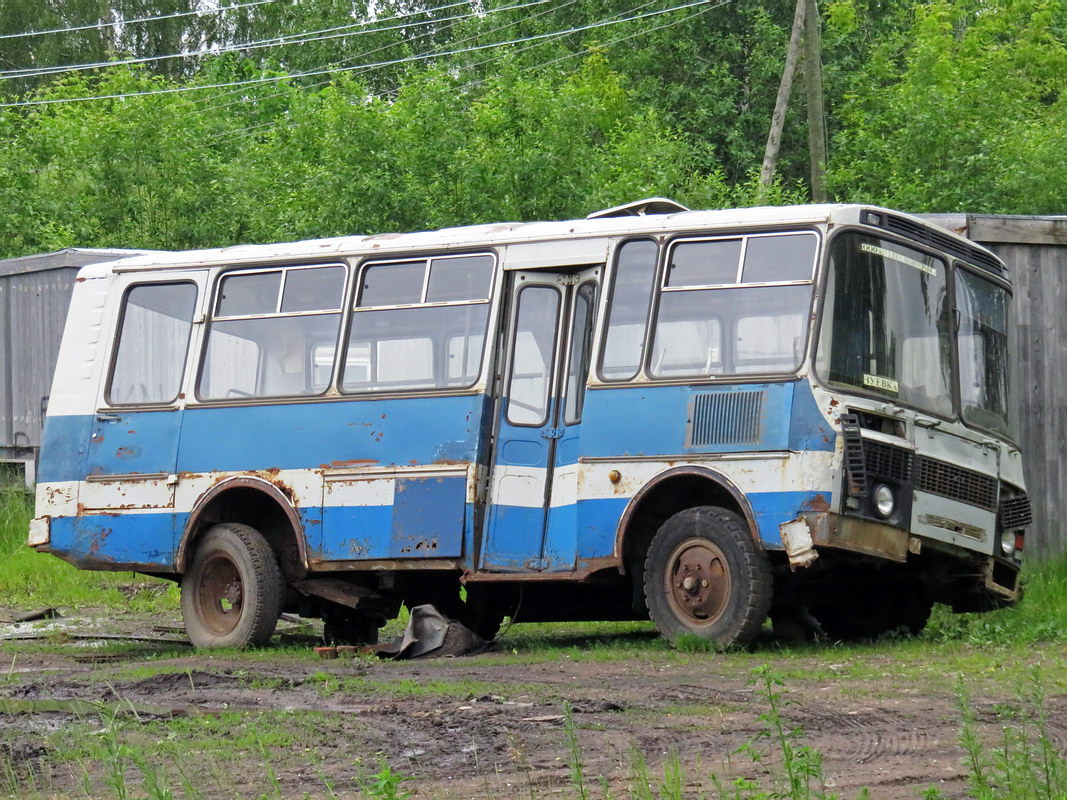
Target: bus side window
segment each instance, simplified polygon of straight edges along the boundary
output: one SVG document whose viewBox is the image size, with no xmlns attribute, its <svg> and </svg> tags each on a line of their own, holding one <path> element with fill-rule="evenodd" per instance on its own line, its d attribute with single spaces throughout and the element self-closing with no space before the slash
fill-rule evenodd
<svg viewBox="0 0 1067 800">
<path fill-rule="evenodd" d="M 106 394 L 107 402 L 113 405 L 136 404 L 165 404 L 174 401 L 180 391 L 197 294 L 197 287 L 191 283 L 136 285 L 127 292 L 124 302 L 116 352 Z"/>
<path fill-rule="evenodd" d="M 356 304 L 353 310 L 347 355 L 340 386 L 345 392 L 465 388 L 475 384 L 480 374 L 495 261 L 493 255 L 481 254 L 365 263 Z M 366 353 L 353 361 L 353 352 Z"/>
<path fill-rule="evenodd" d="M 656 242 L 645 240 L 628 241 L 619 248 L 607 313 L 607 329 L 600 366 L 600 374 L 606 380 L 627 380 L 637 376 L 644 353 L 644 343 L 654 286 L 658 248 Z"/>
<path fill-rule="evenodd" d="M 310 267 L 290 267 L 265 270 L 228 272 L 221 277 L 198 387 L 199 397 L 209 400 L 318 395 L 327 389 L 332 371 L 332 353 L 336 348 L 347 269 L 342 264 Z M 327 351 L 331 353 L 329 366 L 322 363 Z"/>
</svg>

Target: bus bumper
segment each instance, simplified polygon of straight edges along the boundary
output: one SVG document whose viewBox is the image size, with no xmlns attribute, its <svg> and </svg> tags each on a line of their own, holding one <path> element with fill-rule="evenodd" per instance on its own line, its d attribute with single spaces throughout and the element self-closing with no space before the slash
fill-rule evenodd
<svg viewBox="0 0 1067 800">
<path fill-rule="evenodd" d="M 920 540 L 901 529 L 872 521 L 849 517 L 829 512 L 804 513 L 795 519 L 780 526 L 783 543 L 792 568 L 807 566 L 818 557 L 814 547 L 832 547 L 886 559 L 901 563 L 906 562 L 908 553 L 919 553 L 921 546 Z"/>
<path fill-rule="evenodd" d="M 27 543 L 30 547 L 39 548 L 44 547 L 50 544 L 50 529 L 51 517 L 45 516 L 32 519 L 29 525 Z"/>
<path fill-rule="evenodd" d="M 922 538 L 899 528 L 873 521 L 849 517 L 829 512 L 804 513 L 779 527 L 791 570 L 807 567 L 818 558 L 817 548 L 834 548 L 903 564 L 908 562 L 909 555 L 919 556 L 922 552 L 924 543 Z M 1001 603 L 1014 601 L 1019 597 L 1018 567 L 996 557 L 932 540 L 931 545 L 942 552 L 953 551 L 961 559 L 967 559 L 979 565 L 977 579 L 979 593 L 995 599 Z"/>
</svg>

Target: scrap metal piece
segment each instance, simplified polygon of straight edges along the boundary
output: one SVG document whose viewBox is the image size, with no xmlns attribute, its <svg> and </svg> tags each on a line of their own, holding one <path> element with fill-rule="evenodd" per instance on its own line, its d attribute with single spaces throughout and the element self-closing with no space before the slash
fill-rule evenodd
<svg viewBox="0 0 1067 800">
<path fill-rule="evenodd" d="M 340 579 L 328 578 L 316 578 L 300 581 L 295 581 L 290 585 L 305 596 L 316 596 L 353 609 L 358 608 L 362 600 L 382 597 L 378 593 L 368 588 L 356 585 Z"/>
<path fill-rule="evenodd" d="M 435 657 L 454 656 L 478 652 L 485 649 L 488 643 L 459 622 L 445 617 L 432 605 L 426 604 L 412 608 L 407 626 L 403 634 L 393 641 L 377 649 L 379 657 L 397 659 L 414 659 L 432 654 Z"/>
</svg>

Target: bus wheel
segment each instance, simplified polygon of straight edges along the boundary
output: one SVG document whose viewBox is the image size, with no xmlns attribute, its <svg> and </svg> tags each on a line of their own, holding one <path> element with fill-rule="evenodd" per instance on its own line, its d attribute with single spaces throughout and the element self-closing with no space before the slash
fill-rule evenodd
<svg viewBox="0 0 1067 800">
<path fill-rule="evenodd" d="M 283 580 L 272 550 L 259 532 L 244 524 L 222 523 L 211 527 L 198 543 L 190 566 L 181 580 L 181 607 L 186 630 L 193 644 L 201 648 L 260 646 L 267 643 L 274 631 L 282 606 Z"/>
<path fill-rule="evenodd" d="M 770 608 L 772 593 L 772 578 L 768 562 L 741 519 L 734 513 L 718 507 L 696 507 L 673 514 L 658 530 L 648 550 L 644 572 L 645 596 L 650 615 L 660 632 L 673 643 L 686 633 L 727 645 L 750 643 L 759 632 Z"/>
</svg>

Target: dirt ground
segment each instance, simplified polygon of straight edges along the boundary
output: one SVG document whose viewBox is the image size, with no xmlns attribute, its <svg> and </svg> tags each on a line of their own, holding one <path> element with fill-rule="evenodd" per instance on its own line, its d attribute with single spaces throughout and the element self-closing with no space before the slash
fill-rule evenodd
<svg viewBox="0 0 1067 800">
<path fill-rule="evenodd" d="M 950 654 L 894 642 L 845 649 L 813 645 L 783 653 L 769 644 L 747 653 L 684 653 L 665 648 L 650 632 L 575 634 L 572 627 L 528 637 L 516 626 L 490 652 L 459 658 L 398 662 L 362 658 L 320 659 L 308 644 L 250 654 L 200 655 L 176 643 L 109 640 L 70 641 L 56 638 L 56 630 L 179 639 L 152 618 L 98 616 L 90 622 L 69 617 L 52 623 L 0 626 L 0 636 L 46 634 L 53 638 L 0 641 L 0 752 L 11 764 L 33 767 L 37 788 L 59 797 L 73 791 L 85 777 L 55 759 L 56 733 L 85 724 L 97 704 L 124 713 L 124 734 L 138 725 L 164 724 L 228 713 L 254 727 L 273 712 L 305 733 L 297 747 L 268 746 L 276 796 L 324 796 L 327 781 L 338 796 L 355 796 L 378 767 L 375 754 L 383 754 L 394 772 L 412 777 L 401 787 L 419 797 L 508 797 L 579 796 L 569 765 L 574 750 L 568 743 L 564 714 L 569 704 L 586 781 L 600 797 L 599 775 L 619 794 L 625 794 L 638 757 L 646 761 L 653 781 L 663 779 L 663 763 L 680 762 L 689 796 L 712 791 L 714 778 L 743 775 L 769 784 L 781 763 L 780 754 L 758 735 L 767 728 L 768 697 L 753 680 L 752 670 L 765 663 L 785 676 L 778 702 L 787 725 L 803 729 L 801 742 L 821 752 L 826 785 L 841 797 L 856 797 L 864 786 L 877 798 L 914 798 L 933 785 L 945 796 L 966 796 L 964 753 L 958 743 L 960 715 L 952 688 L 962 674 L 981 727 L 994 740 L 1002 723 L 998 710 L 1016 701 L 1010 676 L 1036 659 L 1064 664 L 1063 647 L 996 658 L 955 648 Z M 258 753 L 203 755 L 228 774 L 228 783 L 203 781 L 204 796 L 261 796 L 264 770 Z M 1061 753 L 1067 752 L 1067 698 L 1055 680 L 1046 702 L 1051 738 Z M 751 740 L 769 757 L 762 767 L 740 749 Z"/>
</svg>

